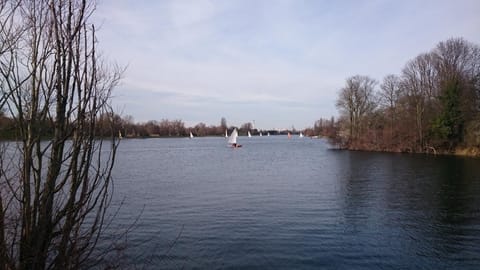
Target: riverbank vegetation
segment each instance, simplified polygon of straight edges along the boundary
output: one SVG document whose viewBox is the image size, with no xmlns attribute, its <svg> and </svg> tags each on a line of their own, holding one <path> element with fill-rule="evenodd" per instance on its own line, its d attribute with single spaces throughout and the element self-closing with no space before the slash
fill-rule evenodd
<svg viewBox="0 0 480 270">
<path fill-rule="evenodd" d="M 459 38 L 453 38 L 441 42 L 429 52 L 423 53 L 408 61 L 399 75 L 386 75 L 381 82 L 368 76 L 355 75 L 346 79 L 345 86 L 340 89 L 336 105 L 340 113 L 340 117 L 334 126 L 336 136 L 328 135 L 340 146 L 348 149 L 357 150 L 427 153 L 457 153 L 475 155 L 480 155 L 480 46 Z"/>
</svg>

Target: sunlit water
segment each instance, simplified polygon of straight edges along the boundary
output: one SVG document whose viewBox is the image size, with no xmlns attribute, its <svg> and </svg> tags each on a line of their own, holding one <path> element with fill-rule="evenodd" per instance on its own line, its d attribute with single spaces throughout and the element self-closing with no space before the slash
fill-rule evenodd
<svg viewBox="0 0 480 270">
<path fill-rule="evenodd" d="M 118 226 L 130 225 L 138 219 L 128 235 L 129 247 L 126 252 L 132 264 L 139 268 L 158 269 L 480 269 L 480 159 L 400 154 L 356 152 L 330 150 L 324 140 L 281 136 L 264 137 L 238 137 L 243 146 L 239 149 L 228 148 L 224 138 L 164 139 L 139 139 L 123 140 L 120 145 L 115 168 L 115 190 L 114 207 L 120 200 L 124 203 L 114 222 Z"/>
</svg>

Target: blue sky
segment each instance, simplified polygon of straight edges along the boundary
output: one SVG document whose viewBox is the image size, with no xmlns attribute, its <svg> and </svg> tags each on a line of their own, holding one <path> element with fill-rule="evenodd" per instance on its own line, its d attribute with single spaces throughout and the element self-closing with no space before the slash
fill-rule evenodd
<svg viewBox="0 0 480 270">
<path fill-rule="evenodd" d="M 238 125 L 255 120 L 256 127 L 264 129 L 293 127 L 300 129 L 313 125 L 314 121 L 322 117 L 338 116 L 334 105 L 339 89 L 343 87 L 346 78 L 357 74 L 370 76 L 380 81 L 387 74 L 399 74 L 406 62 L 421 53 L 430 50 L 439 42 L 452 37 L 462 37 L 480 45 L 480 1 L 474 0 L 367 1 L 275 0 L 192 0 L 188 1 L 104 0 L 99 2 L 93 19 L 99 27 L 98 40 L 104 57 L 128 68 L 121 83 L 114 93 L 113 106 L 123 115 L 132 115 L 137 122 L 166 119 L 182 119 L 189 127 L 201 122 L 218 126 L 223 116 L 229 125 Z"/>
</svg>

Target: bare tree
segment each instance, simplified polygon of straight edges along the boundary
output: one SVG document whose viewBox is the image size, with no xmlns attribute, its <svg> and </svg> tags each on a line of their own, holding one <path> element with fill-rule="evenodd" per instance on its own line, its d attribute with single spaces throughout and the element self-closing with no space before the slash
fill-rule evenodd
<svg viewBox="0 0 480 270">
<path fill-rule="evenodd" d="M 362 129 L 362 122 L 367 114 L 372 112 L 376 106 L 374 88 L 377 82 L 373 79 L 367 76 L 357 75 L 346 79 L 346 86 L 340 90 L 339 97 L 336 104 L 337 107 L 341 112 L 349 121 L 349 139 L 357 139 Z"/>
<path fill-rule="evenodd" d="M 415 147 L 423 149 L 425 145 L 425 126 L 428 122 L 425 118 L 428 109 L 434 99 L 436 91 L 436 82 L 437 74 L 434 63 L 433 57 L 431 53 L 426 53 L 418 56 L 414 59 L 408 62 L 402 72 L 402 89 L 413 114 L 415 124 L 416 136 Z"/>
<path fill-rule="evenodd" d="M 436 68 L 441 77 L 442 80 L 458 77 L 462 77 L 470 83 L 477 82 L 479 78 L 478 77 L 480 70 L 480 47 L 461 38 L 453 38 L 446 41 L 440 42 L 433 51 L 433 55 L 435 59 Z"/>
<path fill-rule="evenodd" d="M 380 86 L 381 91 L 379 93 L 381 103 L 383 107 L 386 111 L 389 117 L 390 133 L 390 146 L 392 143 L 393 136 L 397 112 L 396 107 L 401 94 L 400 91 L 400 78 L 395 75 L 391 74 L 384 77 L 382 84 Z"/>
<path fill-rule="evenodd" d="M 19 6 L 20 2 L 16 1 L 0 0 L 0 57 L 1 61 L 0 64 L 2 69 L 6 70 L 10 69 L 10 66 L 14 61 L 10 52 L 14 49 L 24 29 L 21 25 L 17 25 L 14 20 L 19 12 Z M 0 108 L 2 108 L 2 111 L 8 97 L 12 94 L 5 85 L 9 81 L 5 81 L 0 78 Z"/>
<path fill-rule="evenodd" d="M 117 143 L 112 128 L 111 139 L 107 143 L 95 133 L 99 114 L 112 115 L 109 103 L 112 90 L 120 78 L 121 70 L 105 66 L 97 55 L 95 26 L 88 22 L 95 7 L 89 0 L 37 0 L 19 2 L 18 13 L 11 22 L 15 27 L 22 28 L 21 34 L 0 58 L 0 70 L 3 90 L 11 94 L 5 96 L 3 106 L 15 121 L 18 132 L 18 142 L 3 147 L 8 150 L 1 153 L 0 174 L 0 269 L 77 269 L 88 265 L 104 227 L 106 209 L 109 203 L 111 190 L 111 174 L 115 158 Z M 6 38 L 6 31 L 1 31 L 2 39 Z M 50 134 L 48 140 L 44 140 L 45 134 Z"/>
</svg>

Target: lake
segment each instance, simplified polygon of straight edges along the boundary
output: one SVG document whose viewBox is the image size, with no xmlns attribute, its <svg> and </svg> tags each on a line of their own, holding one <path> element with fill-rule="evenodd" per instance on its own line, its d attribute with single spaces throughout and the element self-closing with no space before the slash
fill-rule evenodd
<svg viewBox="0 0 480 270">
<path fill-rule="evenodd" d="M 130 262 L 139 268 L 152 269 L 407 269 L 480 269 L 480 160 L 471 158 L 384 153 L 355 152 L 332 150 L 324 140 L 282 136 L 238 137 L 243 148 L 233 149 L 228 147 L 224 138 L 129 139 L 121 141 L 114 170 L 115 192 L 113 208 L 123 202 L 114 222 L 116 226 L 128 226 L 137 220 L 128 236 L 129 246 L 126 252 Z"/>
</svg>

